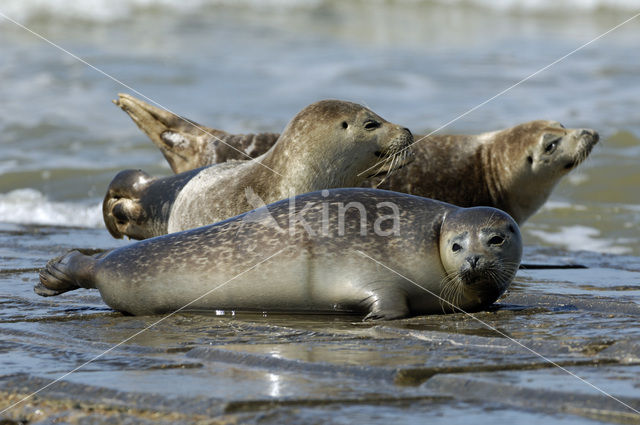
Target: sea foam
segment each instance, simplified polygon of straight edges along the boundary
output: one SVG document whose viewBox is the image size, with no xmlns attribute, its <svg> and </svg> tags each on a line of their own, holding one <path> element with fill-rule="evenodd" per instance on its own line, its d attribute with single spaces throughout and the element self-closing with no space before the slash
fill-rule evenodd
<svg viewBox="0 0 640 425">
<path fill-rule="evenodd" d="M 102 216 L 101 205 L 94 200 L 85 202 L 57 202 L 49 200 L 44 194 L 35 189 L 28 188 L 14 190 L 4 194 L 0 194 L 0 222 L 37 225 L 49 225 L 79 227 L 90 227 L 95 228 L 104 227 Z"/>
</svg>

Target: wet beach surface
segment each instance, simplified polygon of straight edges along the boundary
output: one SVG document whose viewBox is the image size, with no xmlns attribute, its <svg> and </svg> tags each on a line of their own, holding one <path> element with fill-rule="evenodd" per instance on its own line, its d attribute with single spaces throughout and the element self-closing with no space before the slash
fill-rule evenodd
<svg viewBox="0 0 640 425">
<path fill-rule="evenodd" d="M 584 264 L 588 269 L 521 270 L 510 290 L 490 311 L 418 317 L 395 321 L 364 323 L 356 316 L 306 316 L 243 314 L 217 316 L 212 312 L 186 312 L 169 316 L 131 317 L 109 310 L 95 290 L 81 290 L 46 299 L 32 293 L 38 270 L 47 260 L 72 248 L 105 249 L 128 243 L 111 239 L 103 229 L 0 225 L 0 252 L 5 260 L 0 271 L 0 365 L 0 410 L 62 377 L 62 379 L 0 415 L 3 424 L 64 422 L 73 423 L 352 423 L 365 420 L 369 423 L 448 423 L 452 421 L 540 423 L 544 420 L 562 424 L 585 423 L 640 423 L 640 417 L 621 402 L 640 410 L 640 258 L 527 247 L 524 262 L 535 264 Z M 613 400 L 594 387 L 620 400 Z"/>
</svg>

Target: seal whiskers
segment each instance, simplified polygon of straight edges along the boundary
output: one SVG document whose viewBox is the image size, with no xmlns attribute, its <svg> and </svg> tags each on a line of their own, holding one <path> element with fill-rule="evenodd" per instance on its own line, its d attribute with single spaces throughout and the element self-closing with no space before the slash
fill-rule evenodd
<svg viewBox="0 0 640 425">
<path fill-rule="evenodd" d="M 459 298 L 463 290 L 462 286 L 463 284 L 457 271 L 453 271 L 444 276 L 442 282 L 443 289 L 440 296 L 440 303 L 442 312 L 446 314 L 448 308 L 451 312 L 455 312 L 458 307 Z"/>
<path fill-rule="evenodd" d="M 397 156 L 393 155 L 391 155 L 386 158 L 378 170 L 378 173 L 382 171 L 387 166 L 386 170 L 385 175 L 381 182 L 385 181 L 390 174 L 394 169 L 395 161 L 396 163 Z M 377 189 L 378 185 L 376 185 Z"/>
<path fill-rule="evenodd" d="M 374 186 L 377 188 L 390 177 L 394 173 L 411 162 L 412 158 L 412 152 L 408 149 L 403 148 L 398 151 L 391 154 L 386 155 L 384 160 L 374 175 L 376 176 L 380 174 L 382 170 L 386 168 L 386 172 L 384 176 L 379 183 Z"/>
</svg>

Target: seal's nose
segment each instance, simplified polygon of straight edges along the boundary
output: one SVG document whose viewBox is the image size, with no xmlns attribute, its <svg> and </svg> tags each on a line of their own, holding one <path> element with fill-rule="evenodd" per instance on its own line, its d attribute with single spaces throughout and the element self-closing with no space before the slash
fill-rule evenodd
<svg viewBox="0 0 640 425">
<path fill-rule="evenodd" d="M 470 265 L 471 269 L 475 269 L 480 258 L 480 257 L 476 255 L 477 256 L 471 256 L 466 258 L 466 260 Z"/>
<path fill-rule="evenodd" d="M 592 138 L 594 143 L 598 141 L 599 139 L 599 135 L 596 131 L 589 129 L 582 129 L 580 133 L 580 137 L 588 136 Z"/>
</svg>

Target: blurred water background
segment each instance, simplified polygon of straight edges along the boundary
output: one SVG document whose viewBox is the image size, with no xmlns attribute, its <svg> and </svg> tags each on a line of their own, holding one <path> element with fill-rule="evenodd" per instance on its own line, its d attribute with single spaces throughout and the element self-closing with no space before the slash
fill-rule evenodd
<svg viewBox="0 0 640 425">
<path fill-rule="evenodd" d="M 323 98 L 338 98 L 363 103 L 386 118 L 422 134 L 439 127 L 640 12 L 636 0 L 450 0 L 339 1 L 335 0 L 192 0 L 175 3 L 167 0 L 3 0 L 0 10 L 0 70 L 0 222 L 102 227 L 100 203 L 110 179 L 121 169 L 141 168 L 152 174 L 171 174 L 161 154 L 124 113 L 111 103 L 118 93 L 130 90 L 6 19 L 11 18 L 164 106 L 201 123 L 235 132 L 279 131 L 303 106 Z M 640 21 L 638 17 L 441 131 L 445 133 L 472 133 L 495 130 L 533 119 L 554 119 L 569 127 L 592 127 L 601 133 L 601 140 L 588 161 L 563 180 L 546 206 L 523 227 L 526 244 L 640 256 L 640 57 L 638 53 Z"/>
</svg>

